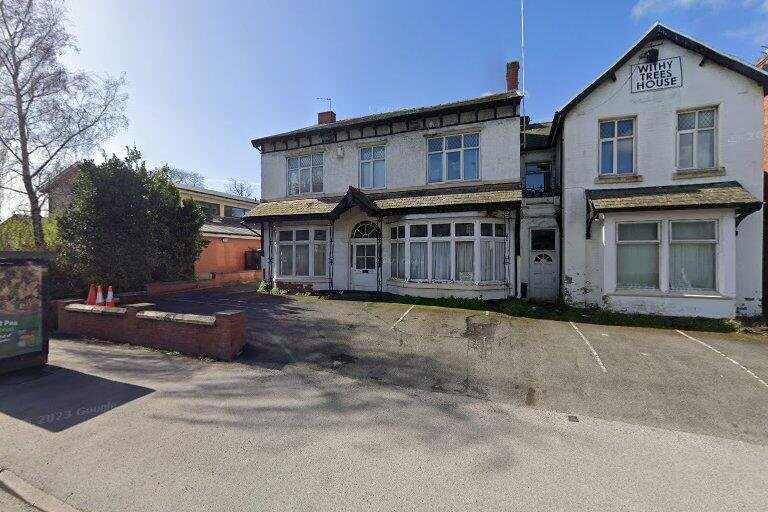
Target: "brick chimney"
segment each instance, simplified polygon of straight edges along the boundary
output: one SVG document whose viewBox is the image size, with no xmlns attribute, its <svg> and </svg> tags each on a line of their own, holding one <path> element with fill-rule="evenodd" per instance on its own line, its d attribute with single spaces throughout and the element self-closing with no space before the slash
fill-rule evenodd
<svg viewBox="0 0 768 512">
<path fill-rule="evenodd" d="M 325 124 L 332 123 L 336 122 L 336 115 L 334 111 L 326 111 L 318 113 L 318 124 Z"/>
<path fill-rule="evenodd" d="M 518 89 L 518 79 L 519 69 L 520 65 L 518 61 L 511 61 L 506 64 L 506 73 L 507 91 L 514 91 Z"/>
</svg>

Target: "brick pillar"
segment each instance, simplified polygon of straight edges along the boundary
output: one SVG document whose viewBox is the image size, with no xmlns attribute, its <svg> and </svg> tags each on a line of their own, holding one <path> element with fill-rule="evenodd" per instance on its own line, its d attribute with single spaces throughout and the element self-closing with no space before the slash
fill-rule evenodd
<svg viewBox="0 0 768 512">
<path fill-rule="evenodd" d="M 223 343 L 218 346 L 218 358 L 225 360 L 233 360 L 243 349 L 246 342 L 246 318 L 245 313 L 241 310 L 227 310 L 216 313 L 216 329 L 221 335 L 221 337 L 229 341 L 227 343 Z"/>
</svg>

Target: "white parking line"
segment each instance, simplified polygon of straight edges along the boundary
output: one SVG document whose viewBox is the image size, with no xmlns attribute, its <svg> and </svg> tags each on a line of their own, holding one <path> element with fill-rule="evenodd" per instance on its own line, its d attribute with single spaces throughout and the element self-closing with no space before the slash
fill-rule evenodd
<svg viewBox="0 0 768 512">
<path fill-rule="evenodd" d="M 607 370 L 597 352 L 593 347 L 588 340 L 573 322 L 569 322 L 572 327 L 581 338 L 588 347 L 597 363 L 605 374 Z"/>
<path fill-rule="evenodd" d="M 396 322 L 395 321 L 391 327 L 391 330 L 394 330 L 397 324 L 401 322 L 414 307 L 416 305 L 411 305 Z"/>
<path fill-rule="evenodd" d="M 764 386 L 768 389 L 768 384 L 757 375 L 749 369 L 740 363 L 717 349 L 706 343 L 687 334 L 680 330 L 676 330 L 676 332 L 689 339 L 698 343 L 725 358 L 729 361 L 742 369 Z"/>
</svg>

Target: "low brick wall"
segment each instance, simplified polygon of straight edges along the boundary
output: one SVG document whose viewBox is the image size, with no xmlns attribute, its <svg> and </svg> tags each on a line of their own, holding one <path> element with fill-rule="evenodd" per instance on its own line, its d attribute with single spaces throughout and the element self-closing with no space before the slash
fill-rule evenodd
<svg viewBox="0 0 768 512">
<path fill-rule="evenodd" d="M 193 290 L 220 287 L 229 284 L 246 283 L 258 281 L 262 279 L 262 270 L 252 270 L 250 271 L 244 271 L 225 273 L 216 273 L 209 279 L 194 281 L 162 282 L 150 283 L 146 285 L 146 290 L 149 295 L 158 295 Z"/>
<path fill-rule="evenodd" d="M 210 357 L 222 360 L 233 360 L 242 350 L 246 341 L 246 328 L 244 311 L 232 310 L 218 312 L 214 315 L 177 314 L 150 310 L 155 305 L 148 303 L 132 304 L 125 307 L 92 306 L 79 303 L 64 303 L 59 305 L 58 316 L 58 330 L 62 333 L 136 345 L 165 350 L 173 350 L 189 355 Z"/>
</svg>

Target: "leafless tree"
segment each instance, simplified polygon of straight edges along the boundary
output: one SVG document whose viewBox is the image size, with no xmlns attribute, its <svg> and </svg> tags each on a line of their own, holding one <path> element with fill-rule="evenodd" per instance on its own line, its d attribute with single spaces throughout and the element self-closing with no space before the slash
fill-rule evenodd
<svg viewBox="0 0 768 512">
<path fill-rule="evenodd" d="M 163 172 L 170 180 L 178 185 L 196 187 L 201 188 L 205 188 L 205 177 L 201 174 L 197 172 L 185 170 L 173 167 L 165 163 L 164 165 L 156 169 L 156 172 Z"/>
<path fill-rule="evenodd" d="M 44 247 L 41 210 L 46 198 L 42 189 L 55 175 L 80 155 L 88 155 L 117 130 L 127 125 L 127 119 L 123 114 L 127 95 L 123 92 L 125 80 L 67 69 L 59 60 L 67 51 L 76 51 L 75 38 L 65 28 L 66 9 L 59 0 L 0 0 L 0 146 L 8 152 L 6 169 L 21 182 L 18 186 L 2 185 L 5 189 L 26 195 L 29 201 L 36 247 Z"/>
<path fill-rule="evenodd" d="M 254 194 L 254 189 L 252 184 L 246 181 L 234 178 L 230 178 L 226 186 L 226 192 L 235 195 L 248 198 L 253 200 Z"/>
</svg>

